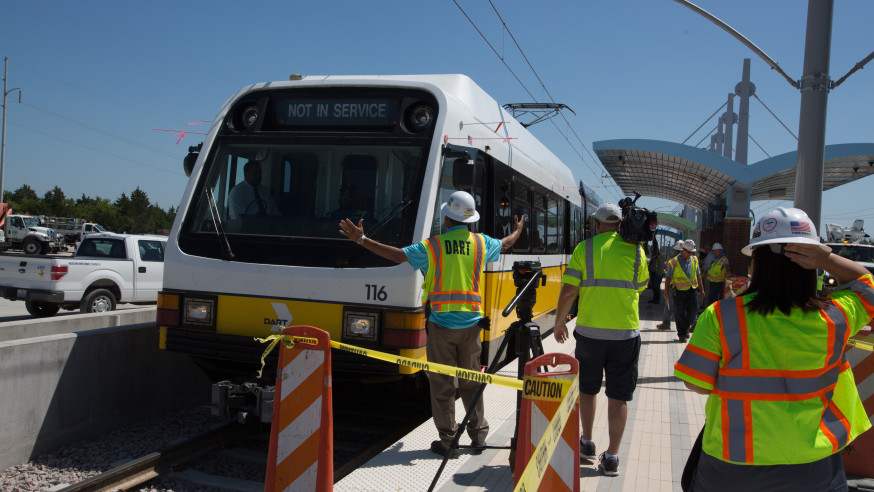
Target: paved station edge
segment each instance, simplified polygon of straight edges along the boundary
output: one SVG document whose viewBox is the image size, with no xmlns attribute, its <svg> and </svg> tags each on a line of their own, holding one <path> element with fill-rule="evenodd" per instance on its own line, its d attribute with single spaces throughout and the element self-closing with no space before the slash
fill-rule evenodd
<svg viewBox="0 0 874 492">
<path fill-rule="evenodd" d="M 644 491 L 655 492 L 680 491 L 680 478 L 690 449 L 704 422 L 704 405 L 706 397 L 687 390 L 680 379 L 673 376 L 673 365 L 686 345 L 677 340 L 676 330 L 662 331 L 655 327 L 662 319 L 664 303 L 650 305 L 651 291 L 645 291 L 640 298 L 640 330 L 642 343 L 639 364 L 639 378 L 633 401 L 629 402 L 627 425 L 620 449 L 620 476 L 608 478 L 600 473 L 597 461 L 582 460 L 579 470 L 580 491 Z M 341 492 L 427 491 L 443 459 L 429 450 L 430 443 L 438 437 L 431 419 L 336 484 L 333 490 Z M 488 449 L 477 456 L 462 448 L 460 458 L 449 461 L 433 490 L 441 492 L 470 491 L 510 491 L 514 487 L 509 465 L 509 449 Z M 515 426 L 516 391 L 490 384 L 484 393 L 486 414 L 491 429 L 487 442 L 488 446 L 509 447 Z M 602 389 L 598 396 L 593 438 L 599 455 L 608 446 L 607 402 Z M 543 341 L 545 353 L 573 353 L 574 341 L 558 344 L 551 336 Z M 498 373 L 516 378 L 517 365 L 513 362 Z M 455 406 L 459 422 L 464 414 L 460 398 Z M 469 444 L 469 437 L 462 435 L 461 444 Z M 542 321 L 544 327 L 553 322 L 550 318 Z"/>
</svg>

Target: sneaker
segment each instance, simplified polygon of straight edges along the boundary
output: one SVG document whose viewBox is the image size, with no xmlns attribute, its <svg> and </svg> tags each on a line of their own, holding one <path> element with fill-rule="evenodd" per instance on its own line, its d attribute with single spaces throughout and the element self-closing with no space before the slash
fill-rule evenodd
<svg viewBox="0 0 874 492">
<path fill-rule="evenodd" d="M 657 324 L 656 327 L 659 330 L 670 330 L 670 327 L 665 325 L 664 323 L 659 323 L 661 324 Z"/>
<path fill-rule="evenodd" d="M 615 477 L 619 475 L 619 460 L 618 456 L 608 457 L 607 458 L 606 453 L 601 453 L 599 460 L 600 466 L 603 473 L 607 476 Z"/>
<path fill-rule="evenodd" d="M 580 457 L 585 459 L 594 460 L 596 457 L 596 449 L 595 442 L 591 441 L 587 443 L 584 443 L 582 437 L 580 440 Z"/>
<path fill-rule="evenodd" d="M 688 337 L 686 336 L 680 336 L 682 337 L 678 337 L 679 342 L 682 343 L 687 343 L 688 341 Z"/>
<path fill-rule="evenodd" d="M 441 441 L 437 440 L 431 443 L 430 450 L 436 454 L 445 457 L 448 453 L 450 459 L 458 458 L 459 454 L 457 448 L 450 451 L 442 445 Z"/>
</svg>

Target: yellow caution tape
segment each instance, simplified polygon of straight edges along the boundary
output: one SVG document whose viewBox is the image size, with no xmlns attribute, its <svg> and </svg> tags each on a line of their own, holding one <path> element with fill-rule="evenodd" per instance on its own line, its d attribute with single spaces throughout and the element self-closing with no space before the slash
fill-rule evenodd
<svg viewBox="0 0 874 492">
<path fill-rule="evenodd" d="M 525 392 L 527 398 L 541 400 L 558 400 L 562 402 L 538 444 L 515 489 L 517 491 L 536 490 L 541 480 L 572 410 L 579 397 L 578 376 L 572 380 L 552 379 L 541 377 L 526 377 L 524 381 L 513 378 L 480 372 L 447 365 L 434 363 L 366 349 L 334 341 L 329 341 L 332 348 L 413 368 L 488 384 L 494 384 Z M 270 343 L 261 356 L 261 367 L 258 372 L 259 378 L 265 364 L 266 357 L 280 341 L 288 349 L 294 348 L 296 342 L 316 344 L 317 339 L 284 335 L 271 335 L 265 338 L 254 338 L 261 343 Z"/>
<path fill-rule="evenodd" d="M 571 381 L 564 380 L 570 384 L 570 389 L 560 405 L 556 413 L 551 420 L 544 434 L 539 441 L 520 478 L 514 489 L 514 492 L 525 492 L 537 490 L 558 442 L 561 438 L 562 432 L 579 397 L 578 384 L 578 376 Z M 578 468 L 574 467 L 575 473 Z"/>
<path fill-rule="evenodd" d="M 859 348 L 865 350 L 874 352 L 874 343 L 866 339 L 849 338 L 847 342 L 847 346 Z"/>
<path fill-rule="evenodd" d="M 332 348 L 392 363 L 430 372 L 452 376 L 487 384 L 494 384 L 514 389 L 518 391 L 522 390 L 522 382 L 518 379 L 465 369 L 447 365 L 434 363 L 366 349 L 334 341 L 330 341 Z"/>
<path fill-rule="evenodd" d="M 362 348 L 330 340 L 330 346 L 335 349 L 392 363 L 430 372 L 447 375 L 482 383 L 499 385 L 523 392 L 523 381 L 514 378 L 502 376 L 441 364 L 419 360 Z M 293 348 L 295 343 L 317 343 L 316 339 L 301 337 L 293 337 L 286 335 L 272 335 L 265 338 L 254 338 L 260 343 L 270 343 L 261 356 L 261 367 L 258 372 L 259 378 L 265 364 L 266 357 L 281 340 L 287 348 Z M 532 377 L 529 391 L 535 392 L 539 389 L 546 392 L 554 397 L 556 393 L 556 382 L 560 387 L 560 396 L 566 395 L 571 385 L 571 381 Z"/>
<path fill-rule="evenodd" d="M 271 352 L 278 343 L 282 342 L 286 348 L 290 349 L 294 347 L 294 342 L 290 336 L 282 335 L 271 335 L 265 338 L 255 338 L 255 340 L 261 343 L 270 343 L 260 357 L 261 365 L 256 376 L 260 378 L 265 365 L 266 356 Z"/>
</svg>

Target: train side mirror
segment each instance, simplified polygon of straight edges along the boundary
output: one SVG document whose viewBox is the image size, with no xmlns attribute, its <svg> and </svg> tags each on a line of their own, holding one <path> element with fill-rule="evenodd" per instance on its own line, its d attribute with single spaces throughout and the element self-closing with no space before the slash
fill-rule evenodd
<svg viewBox="0 0 874 492">
<path fill-rule="evenodd" d="M 189 152 L 184 159 L 183 164 L 183 169 L 185 173 L 186 177 L 190 177 L 191 174 L 196 161 L 203 144 L 202 142 L 196 146 L 189 146 Z"/>
</svg>

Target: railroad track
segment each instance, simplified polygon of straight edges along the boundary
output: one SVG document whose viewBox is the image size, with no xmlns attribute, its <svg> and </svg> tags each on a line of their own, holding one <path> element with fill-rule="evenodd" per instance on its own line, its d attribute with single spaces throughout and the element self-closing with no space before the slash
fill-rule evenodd
<svg viewBox="0 0 874 492">
<path fill-rule="evenodd" d="M 264 489 L 262 470 L 266 472 L 269 437 L 268 427 L 263 424 L 241 424 L 229 422 L 208 432 L 175 445 L 163 451 L 150 453 L 65 488 L 60 492 L 91 492 L 117 490 L 135 490 L 139 486 L 155 480 L 183 481 L 212 490 L 258 491 Z M 427 390 L 411 381 L 368 384 L 338 381 L 334 385 L 334 481 L 340 480 L 426 420 L 430 417 Z M 215 475 L 197 470 L 200 463 L 216 459 L 237 462 L 245 461 L 258 470 L 259 481 Z M 237 445 L 248 439 L 250 446 Z"/>
<path fill-rule="evenodd" d="M 128 490 L 152 480 L 178 471 L 189 463 L 199 459 L 208 454 L 216 452 L 232 441 L 246 437 L 261 430 L 261 425 L 243 425 L 231 422 L 223 425 L 211 431 L 178 444 L 164 451 L 151 453 L 118 466 L 100 474 L 62 489 L 61 492 L 92 492 L 116 490 Z M 263 484 L 259 490 L 263 490 Z"/>
</svg>

